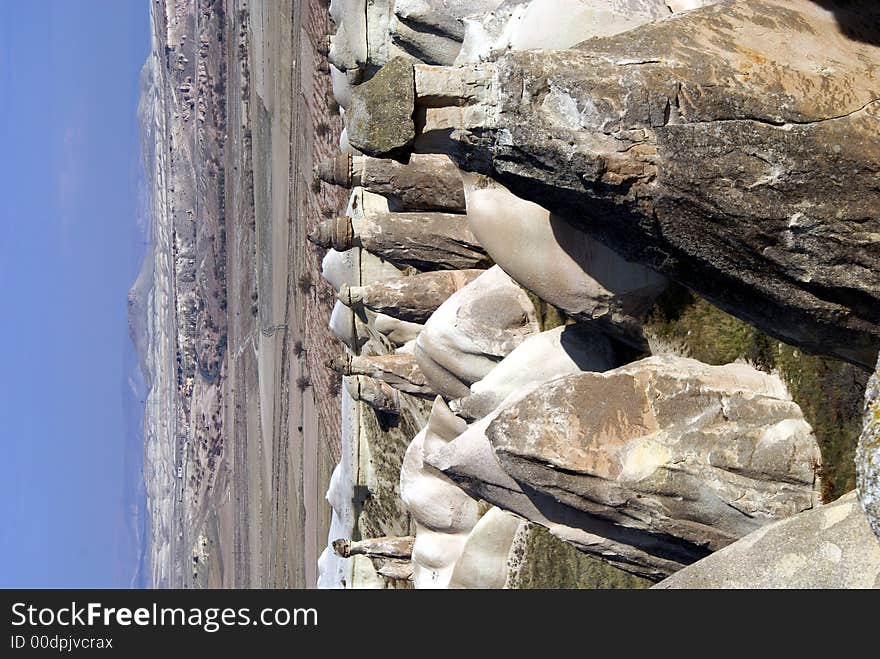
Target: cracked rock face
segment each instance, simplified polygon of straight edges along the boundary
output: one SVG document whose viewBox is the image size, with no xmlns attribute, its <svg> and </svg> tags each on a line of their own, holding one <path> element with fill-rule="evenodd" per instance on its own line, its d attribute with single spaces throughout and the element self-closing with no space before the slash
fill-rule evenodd
<svg viewBox="0 0 880 659">
<path fill-rule="evenodd" d="M 660 589 L 727 588 L 803 588 L 816 589 L 839 588 L 880 588 L 880 544 L 872 533 L 853 492 L 834 502 L 769 525 L 752 533 L 714 554 L 678 572 L 657 585 Z"/>
<path fill-rule="evenodd" d="M 821 459 L 817 442 L 799 407 L 791 401 L 780 380 L 743 364 L 709 366 L 688 358 L 652 357 L 602 374 L 584 373 L 553 380 L 502 411 L 485 431 L 503 469 L 516 480 L 569 506 L 628 529 L 678 539 L 682 543 L 715 551 L 767 523 L 813 508 L 820 496 L 816 469 Z"/>
<path fill-rule="evenodd" d="M 864 426 L 857 449 L 856 460 L 859 498 L 874 532 L 880 539 L 880 361 L 878 361 L 878 367 L 869 382 L 866 393 Z"/>
<path fill-rule="evenodd" d="M 851 10 L 864 14 L 860 39 L 848 38 L 832 13 L 814 3 L 789 0 L 735 0 L 688 11 L 616 36 L 592 39 L 566 51 L 512 52 L 489 63 L 459 68 L 416 67 L 416 104 L 429 104 L 423 128 L 434 150 L 445 150 L 466 169 L 489 174 L 519 195 L 584 228 L 627 258 L 642 262 L 690 287 L 720 307 L 809 352 L 831 354 L 872 369 L 880 339 L 880 216 L 880 140 L 879 27 L 877 3 L 857 2 Z"/>
</svg>

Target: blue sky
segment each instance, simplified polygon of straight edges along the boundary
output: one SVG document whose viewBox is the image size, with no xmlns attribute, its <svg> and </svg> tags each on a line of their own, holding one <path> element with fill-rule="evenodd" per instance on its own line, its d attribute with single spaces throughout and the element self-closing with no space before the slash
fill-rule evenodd
<svg viewBox="0 0 880 659">
<path fill-rule="evenodd" d="M 132 361 L 126 321 L 126 295 L 138 272 L 144 245 L 137 226 L 140 150 L 136 119 L 140 71 L 149 49 L 148 0 L 0 0 L 0 188 L 0 494 L 0 587 L 95 587 L 128 585 L 137 557 L 128 536 L 125 503 L 137 489 L 136 479 L 125 475 L 126 422 L 122 395 Z"/>
</svg>

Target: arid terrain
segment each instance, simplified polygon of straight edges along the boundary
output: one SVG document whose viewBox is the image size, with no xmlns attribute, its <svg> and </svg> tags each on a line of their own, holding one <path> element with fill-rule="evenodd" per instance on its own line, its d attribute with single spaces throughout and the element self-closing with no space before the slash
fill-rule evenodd
<svg viewBox="0 0 880 659">
<path fill-rule="evenodd" d="M 145 476 L 149 495 L 152 585 L 159 587 L 303 587 L 315 585 L 317 557 L 326 542 L 330 513 L 323 496 L 339 451 L 339 418 L 334 376 L 320 366 L 334 351 L 322 337 L 333 298 L 316 276 L 318 255 L 305 246 L 308 221 L 335 213 L 345 199 L 333 190 L 312 187 L 312 160 L 332 153 L 331 136 L 339 132 L 338 117 L 332 114 L 326 75 L 316 69 L 316 49 L 327 32 L 327 12 L 321 3 L 172 1 L 152 3 L 152 53 L 144 69 L 141 119 L 153 217 L 151 251 L 130 297 L 133 327 L 150 387 L 146 416 Z"/>
</svg>

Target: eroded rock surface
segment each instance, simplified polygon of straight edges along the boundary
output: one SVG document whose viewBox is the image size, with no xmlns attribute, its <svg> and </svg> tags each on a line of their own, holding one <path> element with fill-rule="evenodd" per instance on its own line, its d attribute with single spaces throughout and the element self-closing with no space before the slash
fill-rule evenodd
<svg viewBox="0 0 880 659">
<path fill-rule="evenodd" d="M 478 503 L 452 482 L 448 477 L 424 462 L 424 455 L 451 440 L 465 429 L 466 423 L 451 413 L 439 397 L 432 408 L 428 424 L 412 441 L 406 451 L 400 473 L 400 489 L 403 502 L 416 524 L 416 534 L 412 552 L 413 575 L 416 588 L 444 588 L 448 585 L 456 562 L 461 554 L 470 532 L 480 517 Z"/>
<path fill-rule="evenodd" d="M 834 355 L 872 369 L 880 336 L 880 232 L 878 176 L 880 122 L 878 8 L 872 1 L 850 3 L 850 18 L 860 15 L 861 34 L 844 34 L 835 14 L 812 2 L 785 0 L 737 0 L 700 8 L 614 36 L 592 39 L 568 51 L 512 52 L 490 63 L 458 68 L 421 67 L 415 76 L 417 104 L 427 105 L 447 149 L 464 168 L 489 174 L 515 192 L 585 229 L 629 259 L 640 261 L 683 283 L 727 311 L 809 351 Z"/>
<path fill-rule="evenodd" d="M 493 368 L 485 377 L 471 385 L 469 395 L 454 402 L 456 411 L 467 419 L 480 419 L 498 407 L 509 395 L 525 386 L 548 381 L 566 375 L 587 371 L 603 372 L 615 366 L 612 346 L 605 336 L 583 325 L 570 325 L 556 328 L 529 336 Z"/>
<path fill-rule="evenodd" d="M 642 530 L 653 543 L 659 537 L 715 551 L 765 524 L 812 508 L 819 500 L 817 469 L 821 456 L 812 430 L 778 378 L 760 372 L 747 365 L 708 366 L 690 359 L 666 356 L 645 359 L 602 374 L 584 373 L 554 380 L 502 410 L 485 431 L 504 470 L 517 480 L 569 506 L 631 530 Z"/>
<path fill-rule="evenodd" d="M 447 299 L 430 317 L 416 340 L 415 356 L 424 375 L 437 392 L 448 398 L 459 398 L 468 394 L 470 385 L 486 376 L 500 361 L 529 336 L 539 331 L 534 304 L 522 289 L 499 266 L 494 266 Z"/>
<path fill-rule="evenodd" d="M 648 348 L 640 322 L 667 285 L 666 278 L 643 265 L 629 262 L 573 224 L 554 215 L 542 207 L 514 195 L 507 189 L 484 176 L 465 174 L 469 224 L 477 239 L 497 264 L 519 283 L 542 299 L 563 310 L 576 319 L 591 323 L 642 350 Z"/>
<path fill-rule="evenodd" d="M 429 272 L 387 281 L 374 283 L 358 287 L 343 286 L 338 293 L 338 299 L 348 306 L 361 305 L 375 312 L 389 315 L 412 323 L 424 323 L 439 306 L 454 293 L 481 275 L 485 271 L 476 269 L 465 270 Z"/>
<path fill-rule="evenodd" d="M 880 543 L 873 534 L 853 492 L 834 502 L 761 528 L 723 549 L 680 571 L 658 584 L 656 588 L 678 589 L 711 588 L 801 588 L 816 589 L 839 588 L 880 588 Z"/>
</svg>

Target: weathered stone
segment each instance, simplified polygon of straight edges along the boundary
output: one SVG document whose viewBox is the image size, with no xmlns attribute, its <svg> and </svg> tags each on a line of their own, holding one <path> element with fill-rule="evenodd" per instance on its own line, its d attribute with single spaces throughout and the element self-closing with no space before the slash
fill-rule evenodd
<svg viewBox="0 0 880 659">
<path fill-rule="evenodd" d="M 878 360 L 878 367 L 868 384 L 866 393 L 864 425 L 857 448 L 856 461 L 859 498 L 874 532 L 880 539 L 880 360 Z"/>
<path fill-rule="evenodd" d="M 403 153 L 413 142 L 415 135 L 413 119 L 414 99 L 414 84 L 412 64 L 403 58 L 395 58 L 387 63 L 375 76 L 352 91 L 350 105 L 345 117 L 349 143 L 356 149 L 368 155 L 379 157 L 394 156 Z"/>
<path fill-rule="evenodd" d="M 725 548 L 678 572 L 655 586 L 662 589 L 731 588 L 766 589 L 779 588 L 833 589 L 838 588 L 880 588 L 880 544 L 873 534 L 853 492 L 834 502 L 774 523 L 755 531 Z"/>
<path fill-rule="evenodd" d="M 394 347 L 400 347 L 414 341 L 421 332 L 423 328 L 422 324 L 405 321 L 385 314 L 377 313 L 367 310 L 367 315 L 372 317 L 370 324 L 376 331 L 386 337 Z"/>
<path fill-rule="evenodd" d="M 429 272 L 383 282 L 379 282 L 357 287 L 342 286 L 337 296 L 340 301 L 347 306 L 360 305 L 377 312 L 414 323 L 424 323 L 437 308 L 454 293 L 478 277 L 485 271 L 476 269 L 465 270 Z"/>
<path fill-rule="evenodd" d="M 352 398 L 365 403 L 377 411 L 389 414 L 399 414 L 400 404 L 398 391 L 382 380 L 362 375 L 355 375 L 343 379 L 346 390 Z"/>
<path fill-rule="evenodd" d="M 315 168 L 316 175 L 325 182 L 345 187 L 360 186 L 373 193 L 385 196 L 392 202 L 393 210 L 404 211 L 442 211 L 464 213 L 466 206 L 461 174 L 458 169 L 447 156 L 439 154 L 412 154 L 407 164 L 392 160 L 342 154 L 334 158 L 323 161 Z"/>
<path fill-rule="evenodd" d="M 474 15 L 465 22 L 465 33 L 456 64 L 489 60 L 508 51 L 543 49 L 567 49 L 589 38 L 621 33 L 649 21 L 669 17 L 671 3 L 664 0 L 506 0 L 491 14 Z M 694 7 L 706 3 L 696 0 Z"/>
<path fill-rule="evenodd" d="M 449 585 L 449 589 L 500 589 L 505 586 L 508 576 L 511 550 L 518 533 L 526 522 L 519 517 L 494 507 L 481 517 L 470 533 L 455 566 Z"/>
<path fill-rule="evenodd" d="M 503 468 L 515 479 L 568 505 L 636 532 L 643 531 L 648 544 L 663 536 L 668 542 L 715 551 L 761 526 L 813 507 L 819 501 L 818 467 L 821 456 L 813 432 L 779 378 L 758 371 L 744 363 L 712 367 L 687 358 L 664 356 L 645 359 L 605 373 L 583 373 L 554 380 L 503 410 L 485 431 Z"/>
<path fill-rule="evenodd" d="M 417 588 L 445 588 L 448 584 L 455 566 L 470 532 L 480 517 L 478 502 L 470 497 L 446 476 L 424 462 L 424 455 L 454 438 L 466 428 L 465 422 L 453 415 L 439 397 L 435 401 L 427 426 L 415 436 L 406 451 L 400 473 L 400 485 L 401 497 L 416 526 L 416 536 L 412 555 L 414 583 Z"/>
<path fill-rule="evenodd" d="M 499 266 L 494 266 L 448 298 L 429 318 L 416 341 L 415 356 L 426 378 L 437 391 L 448 398 L 459 398 L 468 394 L 470 385 L 486 376 L 498 362 L 529 336 L 539 331 L 534 305 L 525 292 Z"/>
<path fill-rule="evenodd" d="M 643 334 L 641 321 L 667 286 L 666 278 L 643 265 L 628 262 L 575 225 L 560 218 L 538 205 L 515 196 L 505 188 L 484 176 L 469 174 L 465 176 L 470 228 L 495 262 L 520 284 L 542 299 L 563 310 L 574 318 L 595 324 L 603 330 L 643 351 L 647 351 L 647 342 Z"/>
<path fill-rule="evenodd" d="M 344 538 L 333 541 L 332 546 L 337 555 L 346 558 L 356 555 L 364 555 L 373 557 L 407 559 L 411 557 L 414 540 L 413 536 L 397 537 L 392 535 L 355 541 Z"/>
<path fill-rule="evenodd" d="M 584 228 L 629 259 L 645 263 L 691 288 L 721 308 L 809 352 L 831 354 L 872 369 L 880 339 L 880 230 L 878 177 L 880 117 L 876 64 L 880 59 L 880 7 L 866 0 L 835 7 L 834 14 L 814 3 L 789 0 L 735 0 L 693 10 L 610 37 L 591 39 L 567 51 L 531 51 L 501 55 L 495 62 L 443 71 L 448 80 L 457 71 L 468 85 L 450 83 L 448 97 L 467 89 L 467 108 L 449 102 L 457 123 L 448 129 L 447 151 L 466 169 L 488 173 L 517 194 Z M 863 26 L 857 39 L 847 37 L 834 15 Z M 424 103 L 433 108 L 445 93 L 432 88 Z"/>
<path fill-rule="evenodd" d="M 391 579 L 409 581 L 413 581 L 413 567 L 411 561 L 407 560 L 391 559 L 373 559 L 375 564 L 377 564 L 377 573 L 382 576 Z"/>
<path fill-rule="evenodd" d="M 342 216 L 320 223 L 309 235 L 309 240 L 321 246 L 343 251 L 358 246 L 400 267 L 412 266 L 420 270 L 459 270 L 487 267 L 492 263 L 471 232 L 465 214 L 425 213 L 388 213 L 364 216 L 361 220 Z"/>
<path fill-rule="evenodd" d="M 646 547 L 640 532 L 621 527 L 572 507 L 515 480 L 503 470 L 485 433 L 487 427 L 504 408 L 540 387 L 539 383 L 525 386 L 511 394 L 495 411 L 472 424 L 452 441 L 445 445 L 439 445 L 425 455 L 425 461 L 450 477 L 473 496 L 546 527 L 550 533 L 580 550 L 623 570 L 654 581 L 661 579 L 708 554 L 707 549 L 666 542 L 662 538 Z"/>
<path fill-rule="evenodd" d="M 606 337 L 584 325 L 569 325 L 538 333 L 528 337 L 494 367 L 485 377 L 471 385 L 469 395 L 450 404 L 451 408 L 465 418 L 474 419 L 482 418 L 494 410 L 513 392 L 527 385 L 540 383 L 583 371 L 603 372 L 615 366 L 613 351 L 610 343 Z"/>
<path fill-rule="evenodd" d="M 426 396 L 432 396 L 436 395 L 422 373 L 417 362 L 411 354 L 391 354 L 367 356 L 363 355 L 355 356 L 344 354 L 339 355 L 328 362 L 327 366 L 333 370 L 345 376 L 364 375 L 381 380 L 393 387 L 407 393 Z"/>
</svg>

